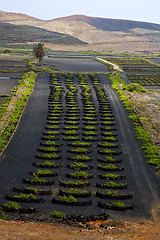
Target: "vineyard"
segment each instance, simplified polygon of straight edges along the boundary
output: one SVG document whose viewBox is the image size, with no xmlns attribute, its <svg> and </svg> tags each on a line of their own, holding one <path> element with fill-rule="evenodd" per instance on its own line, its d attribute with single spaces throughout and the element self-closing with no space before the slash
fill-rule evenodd
<svg viewBox="0 0 160 240">
<path fill-rule="evenodd" d="M 144 153 L 141 149 L 141 143 L 139 143 L 134 135 L 132 120 L 128 118 L 129 114 L 124 108 L 125 104 L 130 112 L 132 106 L 120 102 L 118 95 L 111 87 L 111 75 L 103 73 L 97 73 L 59 72 L 48 74 L 40 74 L 37 79 L 34 91 L 30 98 L 20 124 L 14 137 L 2 158 L 2 171 L 1 180 L 5 184 L 0 189 L 1 193 L 3 191 L 1 202 L 1 211 L 6 212 L 12 218 L 17 214 L 29 214 L 31 219 L 39 218 L 48 219 L 65 218 L 75 221 L 88 221 L 100 219 L 104 220 L 108 219 L 109 215 L 123 214 L 123 216 L 150 216 L 150 208 L 157 194 L 154 186 L 157 186 L 158 178 L 152 173 L 150 168 L 146 164 Z M 142 80 L 141 74 L 139 72 L 130 78 Z M 95 61 L 95 65 L 99 69 L 101 64 L 104 69 L 104 65 Z M 139 60 L 137 66 L 140 64 L 149 63 L 144 60 Z M 8 163 L 10 163 L 9 170 L 7 175 L 5 170 Z M 126 64 L 127 60 L 123 60 L 118 59 L 119 63 L 122 62 Z M 71 60 L 61 59 L 65 64 Z M 12 94 L 16 94 L 18 88 L 17 86 Z M 77 63 L 85 60 L 82 59 L 76 59 Z M 131 60 L 131 66 L 136 61 Z M 146 203 L 142 202 L 145 196 Z M 54 64 L 59 60 L 55 59 Z M 54 60 L 49 59 L 49 63 Z M 8 158 L 8 162 L 3 160 Z M 105 70 L 109 71 L 108 66 Z M 154 75 L 158 79 L 158 75 Z M 78 64 L 78 67 L 83 66 Z"/>
<path fill-rule="evenodd" d="M 155 62 L 155 63 L 146 59 L 128 58 L 103 58 L 106 60 L 114 63 L 119 65 L 122 69 L 126 75 L 126 76 L 130 83 L 137 83 L 143 86 L 159 86 L 160 84 L 160 66 L 159 64 Z"/>
<path fill-rule="evenodd" d="M 24 186 L 21 188 L 13 185 L 13 192 L 4 198 L 13 202 L 8 202 L 3 205 L 3 210 L 15 212 L 26 212 L 30 213 L 38 211 L 40 205 L 46 205 L 48 201 L 53 202 L 53 209 L 68 214 L 84 214 L 91 217 L 93 206 L 96 210 L 97 214 L 103 218 L 107 216 L 102 215 L 102 209 L 110 209 L 119 211 L 132 210 L 134 205 L 132 200 L 133 196 L 127 189 L 126 168 L 123 159 L 123 153 L 118 136 L 118 130 L 116 126 L 116 120 L 113 113 L 112 108 L 99 79 L 96 74 L 85 75 L 75 74 L 51 74 L 49 79 L 50 93 L 48 100 L 48 113 L 46 117 L 46 124 L 35 159 L 33 163 L 34 171 L 29 171 L 27 177 L 22 179 Z M 25 207 L 18 202 L 25 203 L 39 203 L 38 205 Z"/>
</svg>

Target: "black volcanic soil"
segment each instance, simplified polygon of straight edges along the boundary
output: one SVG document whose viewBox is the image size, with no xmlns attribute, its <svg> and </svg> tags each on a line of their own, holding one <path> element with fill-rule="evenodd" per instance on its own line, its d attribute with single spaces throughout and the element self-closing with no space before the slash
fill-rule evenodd
<svg viewBox="0 0 160 240">
<path fill-rule="evenodd" d="M 107 76 L 101 73 L 99 77 L 110 102 L 117 125 L 119 144 L 121 144 L 123 153 L 122 156 L 123 161 L 122 165 L 126 167 L 125 173 L 127 177 L 126 181 L 128 185 L 127 191 L 133 194 L 134 211 L 130 212 L 117 212 L 105 210 L 97 207 L 97 201 L 93 195 L 93 205 L 88 206 L 83 208 L 79 207 L 74 207 L 51 204 L 51 197 L 46 197 L 46 202 L 38 205 L 39 209 L 38 216 L 48 216 L 51 211 L 57 210 L 69 213 L 79 213 L 85 215 L 99 214 L 104 211 L 110 213 L 113 218 L 138 217 L 144 217 L 151 218 L 151 209 L 154 203 L 160 201 L 160 190 L 159 177 L 155 176 L 153 169 L 146 165 L 146 161 L 144 157 L 144 153 L 140 150 L 140 144 L 135 138 L 131 121 L 127 119 L 128 114 L 124 109 L 116 93 L 111 87 Z M 0 160 L 0 168 L 1 172 L 0 177 L 0 204 L 6 203 L 5 194 L 13 194 L 12 189 L 13 186 L 25 187 L 21 179 L 30 177 L 27 174 L 28 171 L 34 171 L 35 169 L 32 165 L 33 161 L 36 161 L 35 156 L 41 140 L 46 123 L 46 119 L 48 108 L 48 98 L 49 94 L 48 75 L 42 74 L 37 78 L 35 88 L 28 102 L 23 116 L 18 128 L 7 149 Z M 76 59 L 61 59 L 50 59 L 48 60 L 54 64 L 58 64 L 62 65 L 61 71 L 81 72 L 102 71 L 100 72 L 108 71 L 108 68 L 102 64 L 92 60 Z M 58 192 L 58 181 L 62 178 L 66 181 L 65 174 L 68 170 L 64 167 L 59 175 L 59 179 L 55 178 L 56 184 L 51 187 L 55 194 Z M 93 153 L 94 162 L 92 163 L 95 176 L 97 177 L 98 173 L 96 168 L 98 155 L 96 155 L 95 149 Z M 61 163 L 66 163 L 66 154 L 67 146 L 64 142 L 64 150 L 61 155 L 62 157 Z M 96 190 L 95 186 L 96 178 L 91 180 L 90 179 L 92 192 Z M 61 78 L 62 86 L 65 79 Z M 92 144 L 93 148 L 96 149 L 96 144 Z M 94 96 L 94 100 L 97 106 L 95 94 Z M 92 63 L 94 63 L 94 68 L 92 68 Z M 37 206 L 37 204 L 32 204 L 32 206 Z M 74 82 L 78 82 L 76 78 Z M 82 104 L 79 99 L 80 106 Z M 27 206 L 25 203 L 23 206 Z"/>
<path fill-rule="evenodd" d="M 100 63 L 92 59 L 82 58 L 66 58 L 68 57 L 62 58 L 54 58 L 50 57 L 52 58 L 45 58 L 45 63 L 47 64 L 51 64 L 60 65 L 61 67 L 57 68 L 60 70 L 58 71 L 67 72 L 103 72 L 107 72 L 109 71 L 107 66 Z"/>
<path fill-rule="evenodd" d="M 11 89 L 13 89 L 16 85 L 17 87 L 18 83 L 19 79 L 5 79 L 4 77 L 2 80 L 0 76 L 0 94 L 3 95 L 1 94 L 8 95 L 6 94 L 10 95 L 11 93 Z"/>
</svg>

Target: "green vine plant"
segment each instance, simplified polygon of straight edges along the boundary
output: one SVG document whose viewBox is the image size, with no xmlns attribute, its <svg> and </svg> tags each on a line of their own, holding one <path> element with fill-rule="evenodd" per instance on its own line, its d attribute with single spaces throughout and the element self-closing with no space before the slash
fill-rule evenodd
<svg viewBox="0 0 160 240">
<path fill-rule="evenodd" d="M 65 213 L 57 211 L 53 211 L 55 212 L 51 212 L 50 215 L 51 218 L 63 219 L 64 216 L 65 218 L 66 214 Z"/>
</svg>

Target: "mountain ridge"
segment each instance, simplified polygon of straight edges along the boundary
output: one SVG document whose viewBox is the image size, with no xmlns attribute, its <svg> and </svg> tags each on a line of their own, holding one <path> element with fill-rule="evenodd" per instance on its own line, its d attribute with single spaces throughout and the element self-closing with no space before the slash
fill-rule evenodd
<svg viewBox="0 0 160 240">
<path fill-rule="evenodd" d="M 91 17 L 84 15 L 71 15 L 71 16 L 54 19 L 51 21 L 82 21 L 87 23 L 95 27 L 104 31 L 124 31 L 135 28 L 141 28 L 151 30 L 160 31 L 160 24 L 153 23 L 140 21 L 131 20 L 119 19 L 106 18 L 96 17 Z"/>
</svg>

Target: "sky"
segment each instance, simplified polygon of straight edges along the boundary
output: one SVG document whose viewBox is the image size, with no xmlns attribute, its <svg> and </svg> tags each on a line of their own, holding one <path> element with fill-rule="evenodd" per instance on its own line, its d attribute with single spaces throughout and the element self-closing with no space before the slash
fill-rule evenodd
<svg viewBox="0 0 160 240">
<path fill-rule="evenodd" d="M 160 24 L 160 0 L 76 0 L 26 0 L 1 0 L 0 9 L 7 12 L 11 12 L 22 13 L 45 20 L 49 20 L 57 18 L 62 17 L 78 14 L 87 15 L 87 16 L 96 17 L 110 18 L 117 19 L 123 19 L 140 21 L 156 23 Z"/>
</svg>

